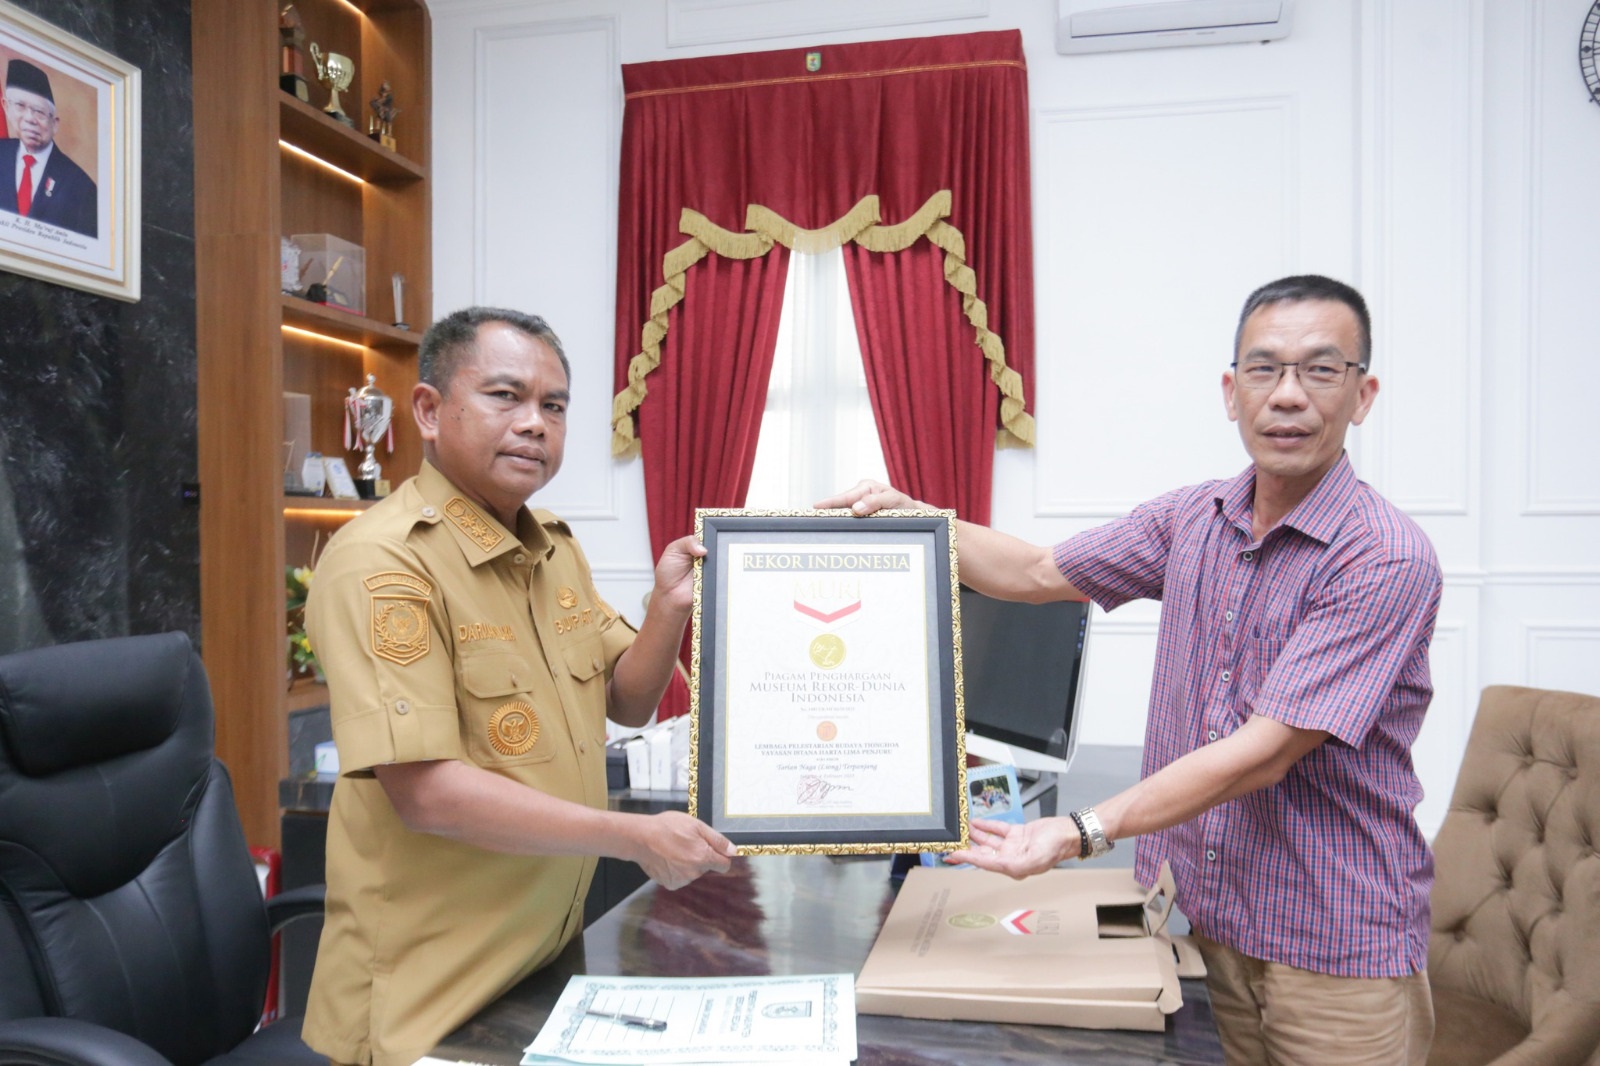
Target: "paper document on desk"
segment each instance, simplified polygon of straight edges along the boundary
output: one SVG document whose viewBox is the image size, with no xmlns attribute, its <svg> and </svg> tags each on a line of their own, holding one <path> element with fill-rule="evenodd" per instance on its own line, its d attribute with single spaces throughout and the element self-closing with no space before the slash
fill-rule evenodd
<svg viewBox="0 0 1600 1066">
<path fill-rule="evenodd" d="M 573 976 L 537 1037 L 521 1060 L 523 1064 L 583 1063 L 587 1064 L 804 1063 L 808 1066 L 846 1066 L 857 1054 L 854 974 L 844 974 L 719 978 L 666 978 Z"/>
</svg>

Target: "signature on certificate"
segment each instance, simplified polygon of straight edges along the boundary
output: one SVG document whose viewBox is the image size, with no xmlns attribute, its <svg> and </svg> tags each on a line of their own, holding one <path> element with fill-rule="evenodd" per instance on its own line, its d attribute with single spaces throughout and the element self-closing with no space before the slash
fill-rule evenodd
<svg viewBox="0 0 1600 1066">
<path fill-rule="evenodd" d="M 814 775 L 807 775 L 800 778 L 798 784 L 796 800 L 799 805 L 815 805 L 820 803 L 833 791 L 841 789 L 848 790 L 847 786 L 834 784 Z"/>
</svg>

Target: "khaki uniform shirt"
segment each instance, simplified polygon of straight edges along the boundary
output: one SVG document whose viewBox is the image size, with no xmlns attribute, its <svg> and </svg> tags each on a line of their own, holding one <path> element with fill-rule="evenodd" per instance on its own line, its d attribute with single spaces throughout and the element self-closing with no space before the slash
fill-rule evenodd
<svg viewBox="0 0 1600 1066">
<path fill-rule="evenodd" d="M 409 1066 L 468 1017 L 550 959 L 579 931 L 595 857 L 505 855 L 405 828 L 371 769 L 379 764 L 448 759 L 471 763 L 563 799 L 602 808 L 607 802 L 604 759 L 606 682 L 635 633 L 596 593 L 585 557 L 567 526 L 547 512 L 520 511 L 515 535 L 471 503 L 439 472 L 425 463 L 420 473 L 333 537 L 318 563 L 307 607 L 308 631 L 329 683 L 333 732 L 342 766 L 328 820 L 326 917 L 304 1027 L 305 1042 L 337 1062 Z"/>
</svg>

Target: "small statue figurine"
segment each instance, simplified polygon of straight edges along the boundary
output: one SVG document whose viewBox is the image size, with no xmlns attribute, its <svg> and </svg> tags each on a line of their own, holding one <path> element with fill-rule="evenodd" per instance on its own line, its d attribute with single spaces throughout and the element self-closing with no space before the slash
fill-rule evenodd
<svg viewBox="0 0 1600 1066">
<path fill-rule="evenodd" d="M 290 3 L 283 8 L 280 14 L 280 88 L 301 100 L 309 103 L 309 93 L 305 70 L 305 32 L 301 18 L 294 5 Z"/>
<path fill-rule="evenodd" d="M 381 84 L 377 95 L 368 103 L 373 115 L 369 116 L 368 133 L 370 138 L 378 141 L 385 147 L 391 150 L 396 150 L 396 142 L 393 133 L 393 122 L 400 110 L 395 104 L 392 89 L 389 81 L 385 80 Z"/>
</svg>

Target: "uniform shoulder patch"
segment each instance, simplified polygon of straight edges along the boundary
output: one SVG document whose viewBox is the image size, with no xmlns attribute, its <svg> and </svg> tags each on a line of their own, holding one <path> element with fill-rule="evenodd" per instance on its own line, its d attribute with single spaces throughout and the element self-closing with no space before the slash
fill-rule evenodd
<svg viewBox="0 0 1600 1066">
<path fill-rule="evenodd" d="M 475 543 L 486 552 L 493 550 L 504 538 L 504 534 L 495 529 L 466 501 L 460 497 L 452 497 L 445 506 L 445 515 Z"/>
<path fill-rule="evenodd" d="M 388 571 L 372 575 L 364 579 L 364 583 L 369 592 L 388 586 L 400 586 L 411 589 L 424 596 L 431 595 L 432 583 L 419 576 L 407 572 L 397 571 Z"/>
<path fill-rule="evenodd" d="M 427 616 L 427 599 L 419 597 L 396 595 L 372 595 L 371 600 L 371 648 L 376 656 L 403 666 L 408 665 L 426 655 L 430 649 L 430 631 Z"/>
</svg>

